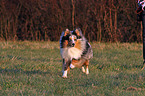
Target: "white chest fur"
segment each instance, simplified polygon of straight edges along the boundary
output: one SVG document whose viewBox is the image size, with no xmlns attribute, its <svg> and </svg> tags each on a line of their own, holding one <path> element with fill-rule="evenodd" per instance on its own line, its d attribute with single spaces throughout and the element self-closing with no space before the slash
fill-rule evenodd
<svg viewBox="0 0 145 96">
<path fill-rule="evenodd" d="M 75 59 L 79 59 L 80 58 L 82 54 L 82 50 L 78 49 L 74 47 L 71 47 L 67 48 L 62 48 L 61 51 L 62 58 L 70 58 L 68 59 L 72 58 L 70 59 L 74 58 Z"/>
</svg>

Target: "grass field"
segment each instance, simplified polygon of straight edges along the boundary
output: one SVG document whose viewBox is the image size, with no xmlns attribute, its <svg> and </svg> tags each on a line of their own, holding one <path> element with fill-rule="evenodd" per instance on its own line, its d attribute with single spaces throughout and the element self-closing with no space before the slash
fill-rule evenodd
<svg viewBox="0 0 145 96">
<path fill-rule="evenodd" d="M 0 96 L 63 96 L 121 96 L 145 96 L 145 70 L 141 70 L 143 58 L 142 60 L 142 44 L 134 43 L 91 43 L 94 53 L 93 59 L 91 59 L 89 69 L 91 74 L 87 75 L 85 74 L 78 68 L 72 69 L 68 74 L 68 78 L 63 80 L 61 71 L 62 69 L 62 60 L 60 54 L 59 46 L 59 42 L 30 42 L 27 41 L 23 42 L 0 42 Z"/>
</svg>

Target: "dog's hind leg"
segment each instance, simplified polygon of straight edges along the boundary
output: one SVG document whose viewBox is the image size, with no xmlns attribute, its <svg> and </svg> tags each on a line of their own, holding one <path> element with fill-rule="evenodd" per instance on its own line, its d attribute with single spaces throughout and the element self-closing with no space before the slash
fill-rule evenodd
<svg viewBox="0 0 145 96">
<path fill-rule="evenodd" d="M 84 71 L 86 74 L 89 74 L 89 68 L 88 68 L 88 65 L 89 65 L 89 60 L 88 60 L 84 64 L 86 66 L 86 71 Z M 85 69 L 84 69 L 85 70 Z M 83 70 L 82 70 L 83 71 Z"/>
<path fill-rule="evenodd" d="M 84 72 L 86 72 L 84 66 L 82 66 L 82 72 L 86 73 Z"/>
<path fill-rule="evenodd" d="M 87 65 L 86 68 L 86 74 L 89 74 L 89 70 Z"/>
</svg>

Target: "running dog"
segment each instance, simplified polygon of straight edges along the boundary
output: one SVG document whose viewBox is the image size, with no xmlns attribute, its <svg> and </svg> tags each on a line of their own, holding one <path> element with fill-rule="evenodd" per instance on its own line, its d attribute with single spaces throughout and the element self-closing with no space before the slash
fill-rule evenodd
<svg viewBox="0 0 145 96">
<path fill-rule="evenodd" d="M 63 71 L 62 69 L 63 74 L 62 76 L 63 78 L 67 78 L 67 73 L 70 68 L 71 68 L 71 69 L 75 67 L 82 68 L 82 71 L 87 74 L 89 74 L 89 68 L 88 70 L 89 61 L 93 56 L 93 52 L 91 46 L 84 36 L 83 35 L 81 30 L 79 29 L 81 28 L 78 28 L 76 29 L 72 31 L 71 31 L 68 29 L 67 29 L 63 32 L 62 33 L 60 39 L 60 50 L 61 56 L 63 60 Z M 86 71 L 84 67 L 84 65 L 86 67 Z"/>
</svg>

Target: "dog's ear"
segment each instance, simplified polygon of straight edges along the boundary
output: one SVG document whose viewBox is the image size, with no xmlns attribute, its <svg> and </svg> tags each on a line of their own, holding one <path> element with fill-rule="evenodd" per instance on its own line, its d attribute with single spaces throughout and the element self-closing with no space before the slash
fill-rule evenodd
<svg viewBox="0 0 145 96">
<path fill-rule="evenodd" d="M 80 32 L 77 28 L 75 31 L 75 32 L 77 36 L 80 36 Z"/>
<path fill-rule="evenodd" d="M 79 37 L 81 38 L 82 34 L 82 32 L 80 28 L 76 28 L 78 29 L 75 29 L 74 34 L 75 34 Z"/>
<path fill-rule="evenodd" d="M 64 36 L 67 36 L 69 33 L 70 35 L 70 33 L 69 29 L 66 29 L 64 33 Z"/>
</svg>

